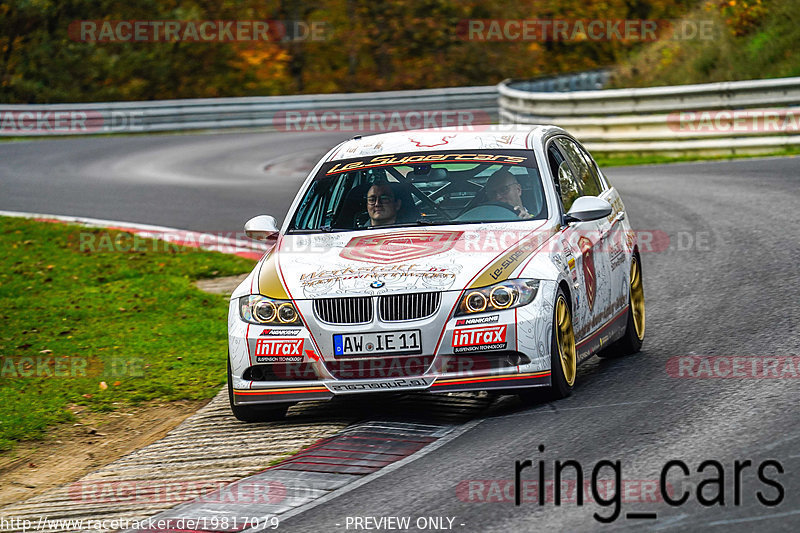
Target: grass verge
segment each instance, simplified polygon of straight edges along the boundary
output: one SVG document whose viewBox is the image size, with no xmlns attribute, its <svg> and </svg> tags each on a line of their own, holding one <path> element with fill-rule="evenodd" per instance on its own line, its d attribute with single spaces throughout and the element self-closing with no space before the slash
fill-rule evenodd
<svg viewBox="0 0 800 533">
<path fill-rule="evenodd" d="M 113 239 L 119 232 L 16 218 L 0 217 L 0 313 L 0 450 L 9 450 L 16 441 L 42 438 L 49 426 L 73 420 L 68 405 L 79 404 L 100 412 L 148 400 L 210 399 L 225 382 L 227 298 L 202 292 L 192 285 L 193 280 L 246 272 L 254 265 L 252 260 L 210 252 L 182 249 L 148 240 L 132 251 L 81 252 L 81 236 L 90 233 L 107 234 Z"/>
</svg>

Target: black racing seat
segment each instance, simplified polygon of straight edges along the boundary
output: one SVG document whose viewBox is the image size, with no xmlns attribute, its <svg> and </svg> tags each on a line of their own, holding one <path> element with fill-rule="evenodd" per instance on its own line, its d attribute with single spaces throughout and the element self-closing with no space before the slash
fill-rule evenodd
<svg viewBox="0 0 800 533">
<path fill-rule="evenodd" d="M 367 218 L 366 203 L 366 195 L 372 184 L 366 183 L 352 188 L 347 194 L 344 199 L 343 204 L 332 226 L 333 228 L 352 229 L 359 227 L 359 222 L 363 222 Z"/>
<path fill-rule="evenodd" d="M 396 223 L 412 223 L 418 221 L 421 217 L 421 213 L 415 203 L 412 195 L 408 186 L 398 183 L 392 183 L 391 186 L 395 194 L 396 199 L 401 200 L 401 205 L 396 218 Z"/>
</svg>

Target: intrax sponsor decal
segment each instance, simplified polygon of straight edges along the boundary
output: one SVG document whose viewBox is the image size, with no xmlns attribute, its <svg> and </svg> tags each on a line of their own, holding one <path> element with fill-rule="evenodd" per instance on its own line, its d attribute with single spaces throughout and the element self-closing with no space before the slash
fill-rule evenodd
<svg viewBox="0 0 800 533">
<path fill-rule="evenodd" d="M 499 325 L 486 327 L 454 329 L 452 343 L 454 353 L 482 351 L 505 349 L 507 345 L 506 340 L 507 325 Z"/>
<path fill-rule="evenodd" d="M 302 355 L 303 339 L 272 339 L 260 338 L 257 340 L 255 354 L 257 356 L 298 356 Z"/>
</svg>

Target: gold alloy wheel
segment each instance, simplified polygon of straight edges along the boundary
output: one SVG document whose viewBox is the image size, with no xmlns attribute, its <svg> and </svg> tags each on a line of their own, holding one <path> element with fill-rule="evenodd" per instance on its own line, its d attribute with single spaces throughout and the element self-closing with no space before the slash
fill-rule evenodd
<svg viewBox="0 0 800 533">
<path fill-rule="evenodd" d="M 641 268 L 638 260 L 634 257 L 631 263 L 630 282 L 630 290 L 631 312 L 633 316 L 633 320 L 636 334 L 640 341 L 644 339 L 645 329 L 645 307 L 643 287 L 641 273 Z"/>
<path fill-rule="evenodd" d="M 570 313 L 566 300 L 562 295 L 559 295 L 556 305 L 556 337 L 559 353 L 559 358 L 564 376 L 567 383 L 570 387 L 574 384 L 576 373 L 577 360 L 575 340 Z"/>
</svg>

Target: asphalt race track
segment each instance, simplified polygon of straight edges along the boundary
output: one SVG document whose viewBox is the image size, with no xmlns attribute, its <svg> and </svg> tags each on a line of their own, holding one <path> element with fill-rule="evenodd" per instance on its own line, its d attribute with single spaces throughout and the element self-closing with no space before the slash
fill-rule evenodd
<svg viewBox="0 0 800 533">
<path fill-rule="evenodd" d="M 642 254 L 647 308 L 647 337 L 641 354 L 613 361 L 594 358 L 580 368 L 574 396 L 560 402 L 529 407 L 512 401 L 445 445 L 366 484 L 288 519 L 279 529 L 286 531 L 345 531 L 358 529 L 355 517 L 410 517 L 410 530 L 416 530 L 417 518 L 444 517 L 443 526 L 459 531 L 600 531 L 621 529 L 663 531 L 797 531 L 800 527 L 800 383 L 797 366 L 782 378 L 705 379 L 673 376 L 667 371 L 669 359 L 681 356 L 800 356 L 800 237 L 800 158 L 764 159 L 608 169 L 607 174 L 620 190 L 634 228 L 669 236 L 669 245 Z M 222 135 L 172 135 L 63 139 L 0 143 L 0 209 L 93 217 L 209 231 L 239 231 L 247 218 L 264 212 L 282 219 L 309 165 L 346 134 L 235 133 Z M 616 504 L 603 507 L 587 501 L 581 507 L 565 491 L 562 505 L 530 499 L 514 505 L 515 461 L 528 459 L 534 464 L 522 472 L 522 480 L 537 480 L 539 460 L 545 463 L 545 479 L 552 480 L 554 461 L 578 460 L 590 485 L 592 469 L 602 460 L 619 461 L 622 481 L 630 490 L 614 523 L 603 525 L 592 515 L 611 516 Z M 667 461 L 682 460 L 693 473 L 686 477 L 675 467 L 668 478 L 675 499 L 685 492 L 690 496 L 682 506 L 668 506 L 652 488 Z M 721 490 L 711 483 L 698 490 L 701 481 L 720 477 L 715 466 L 696 472 L 703 461 L 718 461 L 724 472 L 724 504 L 700 505 L 704 497 L 711 499 Z M 628 513 L 656 513 L 657 518 L 638 518 Z M 733 462 L 752 461 L 737 474 Z M 773 485 L 759 480 L 759 465 Z M 433 522 L 418 523 L 431 531 Z M 600 477 L 611 478 L 609 468 Z"/>
</svg>

